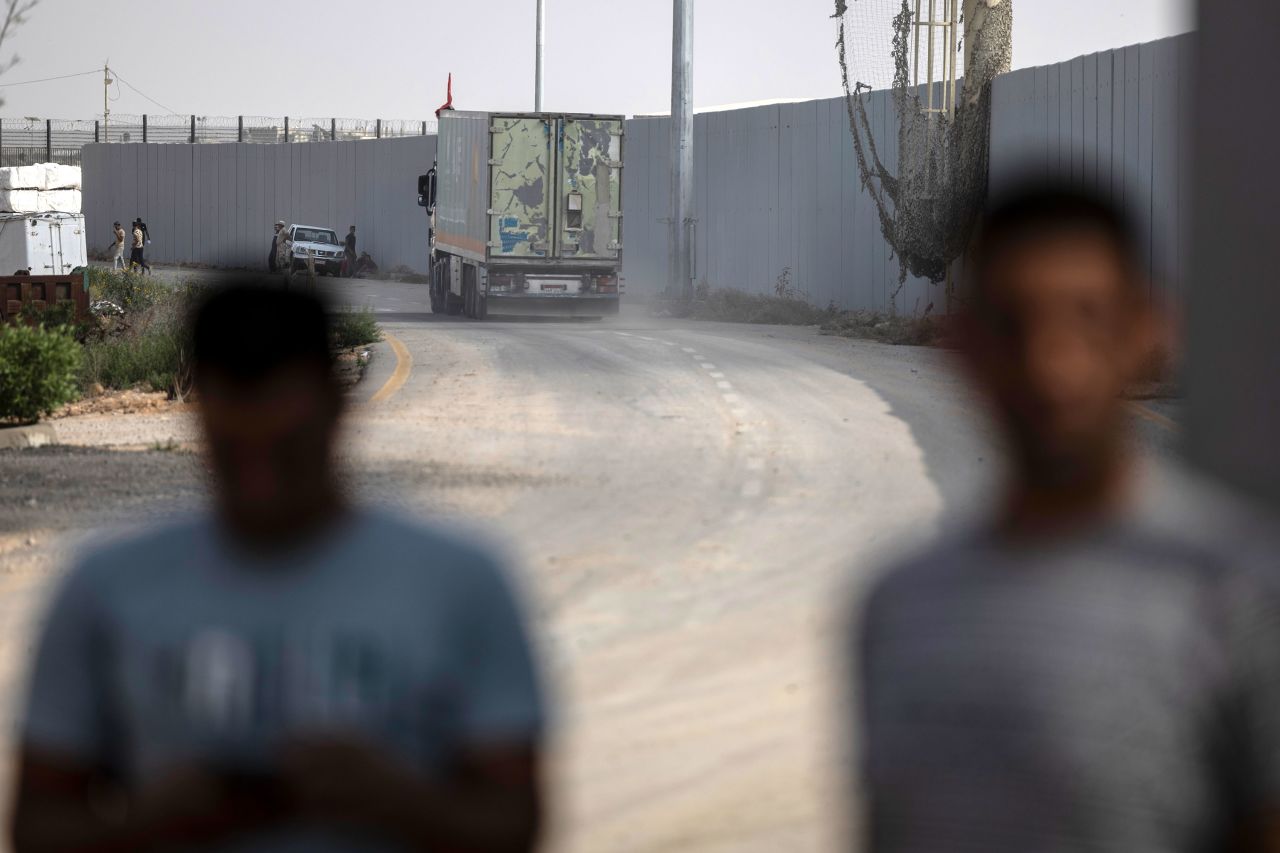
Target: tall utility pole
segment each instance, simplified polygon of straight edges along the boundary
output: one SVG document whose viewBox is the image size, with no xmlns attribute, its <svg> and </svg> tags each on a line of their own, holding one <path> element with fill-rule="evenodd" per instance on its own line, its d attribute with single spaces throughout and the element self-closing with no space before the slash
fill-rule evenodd
<svg viewBox="0 0 1280 853">
<path fill-rule="evenodd" d="M 103 130 L 103 142 L 109 141 L 109 88 L 113 81 L 110 76 L 109 71 L 109 59 L 108 64 L 104 64 L 104 107 Z"/>
<path fill-rule="evenodd" d="M 543 112 L 545 27 L 546 21 L 546 0 L 537 0 L 536 29 L 536 58 L 535 81 L 535 112 Z"/>
<path fill-rule="evenodd" d="M 686 305 L 691 302 L 693 294 L 694 210 L 693 187 L 693 145 L 694 123 L 692 95 L 694 0 L 674 0 L 673 29 L 671 135 L 671 206 L 670 229 L 669 295 L 672 300 Z"/>
</svg>

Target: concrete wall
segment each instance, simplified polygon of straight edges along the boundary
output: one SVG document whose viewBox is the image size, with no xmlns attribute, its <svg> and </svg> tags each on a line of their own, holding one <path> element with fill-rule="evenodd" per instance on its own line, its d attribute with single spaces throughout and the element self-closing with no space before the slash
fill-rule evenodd
<svg viewBox="0 0 1280 853">
<path fill-rule="evenodd" d="M 991 144 L 991 182 L 993 193 L 1020 177 L 1053 174 L 1070 177 L 1074 183 L 1096 189 L 1125 204 L 1139 220 L 1145 257 L 1157 291 L 1177 301 L 1184 299 L 1188 271 L 1192 206 L 1190 196 L 1190 131 L 1193 34 L 1083 56 L 1062 64 L 1017 70 L 996 79 L 993 92 Z"/>
<path fill-rule="evenodd" d="M 83 155 L 84 206 L 90 248 L 102 248 L 110 242 L 112 221 L 127 223 L 141 215 L 153 236 L 148 258 L 161 262 L 193 262 L 265 269 L 274 220 L 332 227 L 343 235 L 351 224 L 357 225 L 358 249 L 369 252 L 384 270 L 403 265 L 419 271 L 427 268 L 427 216 L 417 205 L 416 180 L 435 160 L 435 136 L 392 139 L 288 144 L 95 144 L 86 146 Z"/>
<path fill-rule="evenodd" d="M 887 311 L 898 282 L 899 264 L 883 238 L 872 198 L 862 192 L 844 98 L 698 114 L 695 119 L 696 280 L 712 285 L 770 294 L 784 268 L 790 268 L 792 284 L 816 304 Z M 629 120 L 624 178 L 624 272 L 629 293 L 657 294 L 666 287 L 669 203 L 669 117 L 654 117 Z M 867 111 L 884 163 L 891 171 L 897 169 L 896 114 L 889 92 L 872 93 Z M 897 299 L 898 311 L 918 312 L 935 302 L 935 311 L 943 308 L 944 288 L 912 277 Z"/>
</svg>

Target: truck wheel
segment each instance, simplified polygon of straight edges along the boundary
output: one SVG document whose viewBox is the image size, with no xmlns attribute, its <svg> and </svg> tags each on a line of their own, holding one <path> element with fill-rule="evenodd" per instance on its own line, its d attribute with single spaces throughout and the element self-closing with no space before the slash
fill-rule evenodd
<svg viewBox="0 0 1280 853">
<path fill-rule="evenodd" d="M 462 312 L 463 304 L 462 298 L 455 295 L 448 291 L 444 297 L 446 301 L 445 309 L 445 313 L 450 316 L 457 316 Z"/>
<path fill-rule="evenodd" d="M 478 304 L 477 319 L 482 321 L 487 319 L 487 312 L 488 308 L 487 301 L 487 297 L 482 296 L 477 300 Z"/>
<path fill-rule="evenodd" d="M 441 302 L 436 286 L 432 285 L 429 290 L 430 306 L 433 314 L 443 314 Z"/>
</svg>

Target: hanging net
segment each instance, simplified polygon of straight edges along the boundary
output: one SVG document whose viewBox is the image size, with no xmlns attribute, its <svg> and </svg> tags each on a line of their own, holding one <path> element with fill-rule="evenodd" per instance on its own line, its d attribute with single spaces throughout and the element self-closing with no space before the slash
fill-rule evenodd
<svg viewBox="0 0 1280 853">
<path fill-rule="evenodd" d="M 976 8 L 983 25 L 968 50 L 957 32 L 955 64 L 959 78 L 963 54 L 970 54 L 972 65 L 956 97 L 954 114 L 928 111 L 928 85 L 917 85 L 913 72 L 922 80 L 943 80 L 945 64 L 940 57 L 952 47 L 945 28 L 916 28 L 915 4 L 906 0 L 835 0 L 838 54 L 862 188 L 874 199 L 884 235 L 900 262 L 899 291 L 908 274 L 936 282 L 944 280 L 950 263 L 963 254 L 986 197 L 991 81 L 1009 66 L 1013 0 L 971 0 L 965 7 Z M 889 88 L 896 119 L 896 140 L 875 139 L 867 112 L 872 90 Z M 896 174 L 884 167 L 881 146 L 896 144 Z M 934 107 L 943 103 L 945 81 L 934 85 Z M 933 74 L 928 74 L 929 35 L 933 35 Z M 919 29 L 923 35 L 918 49 L 913 32 Z"/>
</svg>

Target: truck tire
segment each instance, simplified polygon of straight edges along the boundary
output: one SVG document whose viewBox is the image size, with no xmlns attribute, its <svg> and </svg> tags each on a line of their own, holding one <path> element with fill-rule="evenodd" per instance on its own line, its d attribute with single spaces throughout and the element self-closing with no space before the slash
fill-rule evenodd
<svg viewBox="0 0 1280 853">
<path fill-rule="evenodd" d="M 478 302 L 477 319 L 482 321 L 487 319 L 487 314 L 488 308 L 487 301 L 487 297 L 482 296 L 476 301 Z"/>
<path fill-rule="evenodd" d="M 462 312 L 463 306 L 463 302 L 462 298 L 455 295 L 450 292 L 446 292 L 444 296 L 445 302 L 445 313 L 450 316 L 457 316 Z"/>
</svg>

